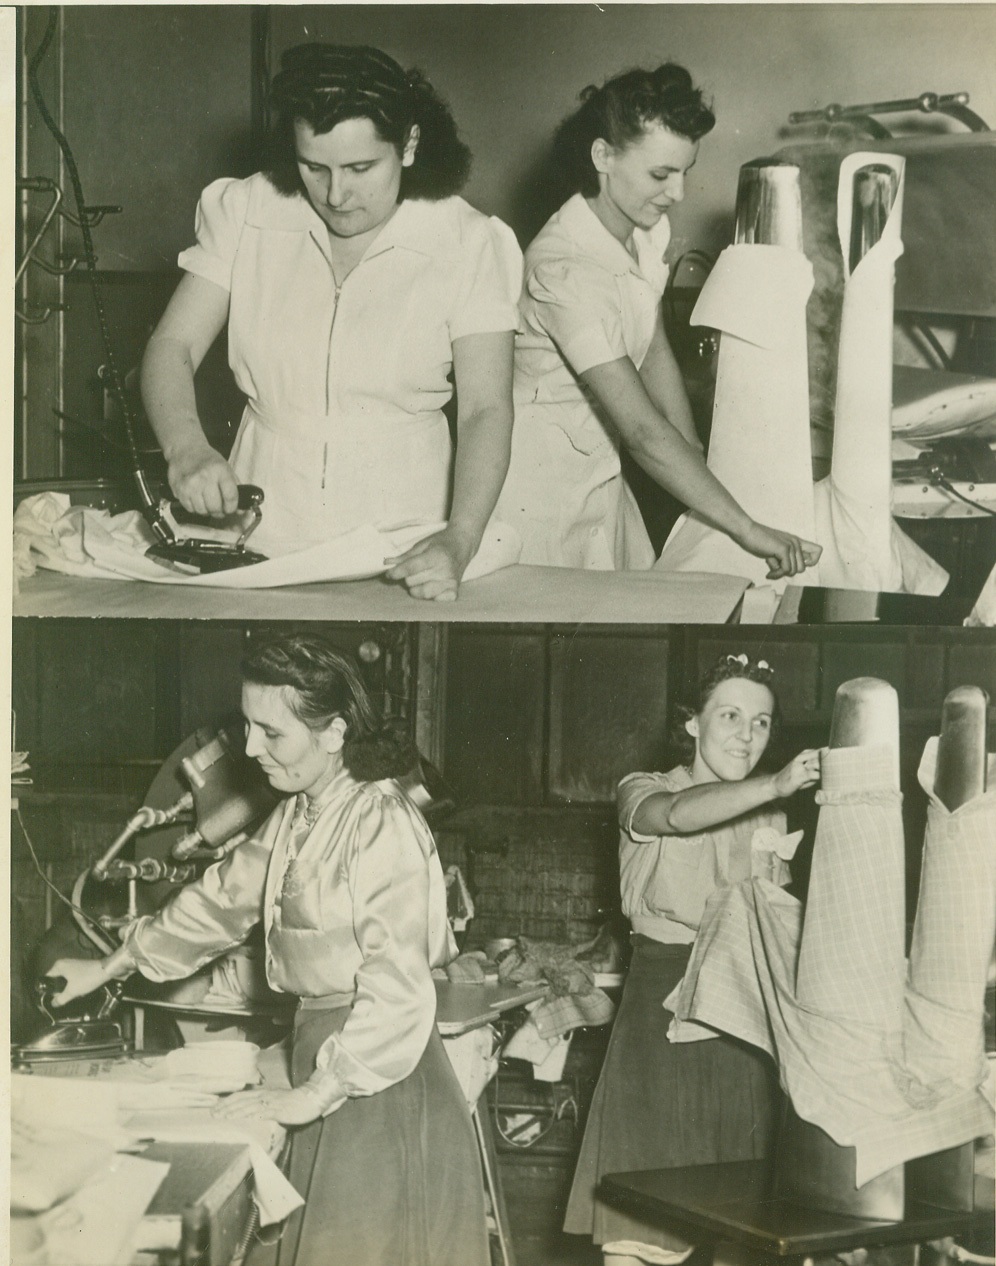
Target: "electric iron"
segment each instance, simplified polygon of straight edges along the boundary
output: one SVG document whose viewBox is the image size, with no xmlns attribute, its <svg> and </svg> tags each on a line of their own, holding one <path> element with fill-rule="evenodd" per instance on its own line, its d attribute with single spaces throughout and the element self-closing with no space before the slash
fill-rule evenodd
<svg viewBox="0 0 996 1266">
<path fill-rule="evenodd" d="M 37 983 L 37 1005 L 48 1022 L 48 1027 L 34 1039 L 12 1048 L 12 1062 L 15 1069 L 85 1059 L 106 1059 L 122 1057 L 130 1052 L 131 1044 L 124 1036 L 118 1023 L 109 1018 L 119 1003 L 123 988 L 121 982 L 111 982 L 102 987 L 102 998 L 94 1016 L 87 1010 L 82 1016 L 64 1019 L 55 1018 L 50 1008 L 52 997 L 64 984 L 56 978 L 45 978 Z"/>
<path fill-rule="evenodd" d="M 261 506 L 264 496 L 262 489 L 254 485 L 239 485 L 238 511 L 249 513 L 248 521 L 235 542 L 227 542 L 195 536 L 178 536 L 167 516 L 167 511 L 177 525 L 192 527 L 217 527 L 217 522 L 209 517 L 196 515 L 186 511 L 178 501 L 165 499 L 155 500 L 148 488 L 143 471 L 136 466 L 134 472 L 143 504 L 142 513 L 158 540 L 146 552 L 148 556 L 196 573 L 211 573 L 266 561 L 266 556 L 246 548 L 246 541 L 262 520 Z"/>
</svg>

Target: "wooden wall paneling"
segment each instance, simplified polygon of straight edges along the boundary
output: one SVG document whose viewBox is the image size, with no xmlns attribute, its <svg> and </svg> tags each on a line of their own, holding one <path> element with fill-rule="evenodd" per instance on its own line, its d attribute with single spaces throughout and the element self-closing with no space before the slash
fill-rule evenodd
<svg viewBox="0 0 996 1266">
<path fill-rule="evenodd" d="M 251 5 L 153 5 L 78 5 L 65 8 L 66 38 L 65 131 L 77 161 L 85 195 L 89 204 L 117 204 L 124 211 L 106 218 L 93 232 L 100 269 L 175 270 L 177 253 L 192 243 L 196 203 L 204 186 L 222 176 L 247 176 L 254 167 L 251 140 L 252 48 Z"/>
<path fill-rule="evenodd" d="M 554 633 L 550 645 L 550 725 L 548 790 L 552 800 L 570 803 L 612 803 L 620 777 L 635 770 L 659 768 L 668 740 L 669 671 L 670 639 L 665 629 L 654 632 L 616 634 L 583 632 Z"/>
<path fill-rule="evenodd" d="M 39 764 L 85 766 L 132 763 L 158 758 L 156 726 L 156 628 L 153 622 L 78 620 L 36 621 L 29 635 L 35 640 L 37 704 L 36 731 L 32 740 Z"/>
<path fill-rule="evenodd" d="M 179 733 L 175 741 L 180 742 L 201 726 L 216 729 L 225 723 L 238 720 L 240 713 L 241 685 L 240 664 L 245 639 L 242 627 L 221 622 L 202 621 L 181 624 L 176 627 L 178 654 Z"/>
<path fill-rule="evenodd" d="M 445 685 L 447 711 L 443 774 L 456 793 L 458 804 L 541 804 L 543 799 L 543 755 L 545 744 L 546 684 L 545 638 L 542 631 L 516 627 L 465 628 L 454 626 L 450 629 Z"/>
<path fill-rule="evenodd" d="M 912 705 L 907 689 L 907 640 L 904 630 L 894 630 L 884 638 L 853 633 L 845 639 L 828 639 L 823 650 L 823 691 L 821 703 L 824 712 L 832 713 L 834 697 L 838 687 L 845 682 L 860 677 L 876 677 L 894 686 L 899 695 L 901 709 Z"/>
<path fill-rule="evenodd" d="M 819 643 L 813 640 L 773 633 L 769 630 L 748 630 L 735 634 L 704 634 L 698 638 L 696 661 L 698 675 L 704 674 L 722 655 L 747 653 L 752 659 L 765 659 L 774 671 L 773 685 L 777 694 L 783 721 L 790 726 L 811 725 L 819 705 L 821 669 Z"/>
</svg>

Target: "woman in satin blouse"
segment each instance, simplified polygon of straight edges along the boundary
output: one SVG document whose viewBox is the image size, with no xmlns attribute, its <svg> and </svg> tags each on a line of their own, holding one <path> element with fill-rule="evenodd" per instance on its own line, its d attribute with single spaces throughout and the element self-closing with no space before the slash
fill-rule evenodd
<svg viewBox="0 0 996 1266">
<path fill-rule="evenodd" d="M 330 1260 L 378 1266 L 487 1266 L 488 1248 L 480 1165 L 469 1110 L 435 1026 L 435 989 L 430 971 L 456 955 L 446 915 L 445 882 L 430 830 L 394 779 L 415 767 L 415 749 L 384 727 L 355 669 L 317 635 L 283 634 L 251 649 L 243 665 L 242 706 L 246 721 L 247 749 L 283 800 L 255 835 L 173 897 L 156 915 L 140 917 L 123 931 L 121 947 L 103 960 L 58 959 L 48 971 L 68 983 L 54 999 L 57 1007 L 137 970 L 154 982 L 183 978 L 240 942 L 262 920 L 270 987 L 299 997 L 293 1040 L 291 1088 L 242 1090 L 219 1101 L 218 1116 L 275 1120 L 293 1128 L 288 1177 L 307 1202 L 292 1216 L 279 1244 L 279 1266 L 327 1266 Z"/>
</svg>

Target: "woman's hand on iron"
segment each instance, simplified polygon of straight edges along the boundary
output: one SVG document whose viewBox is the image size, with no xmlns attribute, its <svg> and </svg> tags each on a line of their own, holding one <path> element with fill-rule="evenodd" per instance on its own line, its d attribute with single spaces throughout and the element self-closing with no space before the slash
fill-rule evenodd
<svg viewBox="0 0 996 1266">
<path fill-rule="evenodd" d="M 201 444 L 187 446 L 168 454 L 168 481 L 174 494 L 188 511 L 195 514 L 219 517 L 234 513 L 238 507 L 238 482 L 227 461 L 205 441 Z"/>
<path fill-rule="evenodd" d="M 774 777 L 773 782 L 776 798 L 787 798 L 799 790 L 816 784 L 820 778 L 820 749 L 804 749 Z"/>
<path fill-rule="evenodd" d="M 473 543 L 453 529 L 449 527 L 419 542 L 403 554 L 389 561 L 391 565 L 387 575 L 388 579 L 404 582 L 413 597 L 439 601 L 451 601 L 456 599 L 461 578 L 474 552 Z"/>
<path fill-rule="evenodd" d="M 63 1007 L 78 998 L 89 994 L 101 988 L 111 977 L 107 970 L 103 959 L 87 959 L 66 958 L 56 960 L 47 970 L 45 979 L 64 978 L 66 985 L 51 996 L 51 1004 L 57 1008 Z"/>
<path fill-rule="evenodd" d="M 747 552 L 765 559 L 769 566 L 768 579 L 778 579 L 799 574 L 817 563 L 822 552 L 822 547 L 792 534 L 780 531 L 752 521 L 738 542 Z"/>
<path fill-rule="evenodd" d="M 224 1097 L 212 1110 L 213 1116 L 233 1120 L 256 1119 L 272 1120 L 287 1126 L 298 1126 L 307 1124 L 321 1116 L 321 1104 L 316 1095 L 306 1086 L 293 1089 L 264 1088 L 237 1092 Z"/>
</svg>

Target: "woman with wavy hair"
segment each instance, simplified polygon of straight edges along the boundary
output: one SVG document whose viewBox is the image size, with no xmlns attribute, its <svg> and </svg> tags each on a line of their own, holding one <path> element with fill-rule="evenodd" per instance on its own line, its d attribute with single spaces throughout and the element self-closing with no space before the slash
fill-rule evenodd
<svg viewBox="0 0 996 1266">
<path fill-rule="evenodd" d="M 243 665 L 242 707 L 246 723 L 246 749 L 283 800 L 255 835 L 175 895 L 156 915 L 139 918 L 124 930 L 121 948 L 103 960 L 58 959 L 47 973 L 67 982 L 53 1000 L 58 1006 L 136 971 L 155 982 L 185 977 L 244 939 L 259 921 L 264 925 L 267 979 L 272 989 L 297 996 L 290 1089 L 263 1088 L 231 1093 L 214 1109 L 221 1117 L 277 1120 L 293 1131 L 287 1175 L 306 1203 L 292 1215 L 278 1246 L 278 1266 L 327 1266 L 331 1262 L 381 1266 L 487 1266 L 488 1250 L 481 1171 L 469 1109 L 435 1027 L 435 991 L 431 971 L 457 954 L 447 922 L 445 882 L 430 830 L 395 779 L 411 772 L 417 755 L 406 735 L 384 725 L 354 666 L 317 635 L 282 634 L 251 649 Z"/>
<path fill-rule="evenodd" d="M 667 772 L 630 773 L 618 786 L 620 880 L 623 912 L 631 923 L 632 958 L 601 1075 L 591 1105 L 565 1221 L 566 1231 L 592 1235 L 605 1254 L 606 1266 L 677 1262 L 690 1248 L 677 1232 L 644 1222 L 600 1200 L 596 1189 L 602 1174 L 749 1159 L 763 1156 L 770 1145 L 778 1074 L 768 1057 L 728 1037 L 688 1044 L 671 1044 L 667 1037 L 671 1014 L 663 1004 L 684 973 L 707 899 L 716 888 L 760 875 L 782 885 L 790 880 L 788 868 L 772 845 L 786 830 L 782 801 L 819 780 L 819 751 L 803 750 L 777 773 L 756 773 L 779 719 L 770 665 L 742 654 L 724 656 L 700 680 L 691 705 L 684 709 L 679 739 L 688 761 Z"/>
<path fill-rule="evenodd" d="M 469 174 L 470 157 L 447 107 L 418 71 L 406 71 L 387 54 L 369 47 L 309 43 L 287 50 L 269 91 L 273 122 L 268 169 L 246 179 L 218 179 L 204 190 L 198 207 L 195 244 L 178 257 L 185 274 L 148 346 L 141 371 L 145 409 L 166 457 L 170 487 L 188 511 L 222 517 L 236 510 L 238 482 L 261 485 L 266 499 L 254 543 L 271 556 L 297 550 L 368 523 L 381 530 L 444 522 L 447 526 L 400 557 L 389 574 L 420 598 L 453 598 L 492 512 L 507 468 L 512 420 L 511 363 L 522 259 L 511 229 L 457 197 Z M 248 404 L 228 460 L 207 442 L 192 389 L 195 370 L 227 322 L 229 362 Z M 456 453 L 443 409 L 457 395 Z"/>
<path fill-rule="evenodd" d="M 818 547 L 753 521 L 707 469 L 681 375 L 665 336 L 660 307 L 667 278 L 668 210 L 684 198 L 686 175 L 696 160 L 700 140 L 714 127 L 714 116 L 685 68 L 668 62 L 652 70 L 632 70 L 583 91 L 581 107 L 559 129 L 554 152 L 574 194 L 550 219 L 528 248 L 515 359 L 513 455 L 497 513 L 524 538 L 521 562 L 595 569 L 650 568 L 656 558 L 637 503 L 620 470 L 622 446 L 653 480 L 770 566 L 772 578 L 797 574 L 820 554 Z"/>
</svg>

